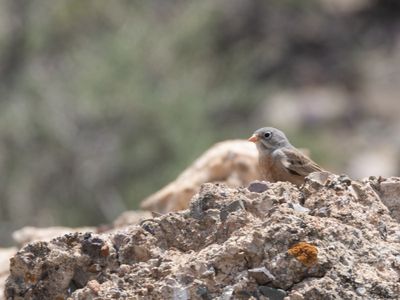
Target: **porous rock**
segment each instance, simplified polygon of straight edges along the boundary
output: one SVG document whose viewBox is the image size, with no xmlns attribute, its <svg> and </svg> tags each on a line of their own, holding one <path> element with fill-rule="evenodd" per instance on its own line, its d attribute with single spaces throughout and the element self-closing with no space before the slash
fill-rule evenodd
<svg viewBox="0 0 400 300">
<path fill-rule="evenodd" d="M 125 227 L 107 234 L 68 234 L 47 242 L 34 242 L 21 249 L 12 259 L 10 273 L 6 286 L 6 297 L 17 299 L 247 299 L 282 299 L 289 300 L 310 299 L 397 299 L 400 292 L 400 225 L 382 201 L 376 186 L 394 179 L 380 179 L 379 184 L 373 179 L 357 182 L 330 174 L 326 180 L 320 181 L 310 178 L 299 188 L 289 183 L 270 183 L 265 191 L 258 193 L 251 192 L 246 188 L 229 188 L 225 185 L 205 184 L 193 198 L 189 209 L 143 220 L 140 225 Z M 302 242 L 317 248 L 317 257 L 312 264 L 307 264 L 287 252 Z M 299 204 L 309 210 L 295 209 Z"/>
<path fill-rule="evenodd" d="M 43 228 L 27 226 L 15 231 L 14 231 L 12 235 L 13 239 L 17 244 L 20 247 L 28 243 L 36 241 L 49 241 L 54 238 L 66 234 L 76 232 L 94 231 L 97 229 L 94 227 L 89 227 L 73 228 L 57 226 Z"/>
<path fill-rule="evenodd" d="M 7 276 L 8 278 L 9 272 L 9 259 L 17 252 L 17 248 L 15 247 L 10 247 L 8 248 L 0 248 L 0 299 L 3 299 L 4 291 L 4 287 Z"/>
<path fill-rule="evenodd" d="M 381 178 L 370 177 L 370 181 L 372 181 L 372 185 L 376 190 L 380 197 L 382 201 L 388 208 L 393 218 L 400 222 L 400 178 L 389 178 L 388 180 L 384 180 Z"/>
</svg>

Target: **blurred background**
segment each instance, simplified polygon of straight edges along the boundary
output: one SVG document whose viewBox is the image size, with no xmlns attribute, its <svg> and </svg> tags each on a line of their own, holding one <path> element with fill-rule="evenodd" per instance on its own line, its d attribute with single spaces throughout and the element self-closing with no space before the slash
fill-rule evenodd
<svg viewBox="0 0 400 300">
<path fill-rule="evenodd" d="M 124 210 L 137 208 L 142 199 L 175 178 L 187 165 L 216 142 L 227 139 L 247 138 L 257 128 L 268 125 L 284 129 L 295 146 L 309 148 L 313 158 L 325 168 L 357 178 L 373 175 L 400 175 L 400 2 L 396 0 L 258 0 L 207 0 L 95 1 L 67 0 L 56 1 L 2 0 L 0 4 L 0 247 L 9 244 L 11 231 L 26 225 L 45 226 L 55 225 L 76 226 L 109 223 Z"/>
</svg>

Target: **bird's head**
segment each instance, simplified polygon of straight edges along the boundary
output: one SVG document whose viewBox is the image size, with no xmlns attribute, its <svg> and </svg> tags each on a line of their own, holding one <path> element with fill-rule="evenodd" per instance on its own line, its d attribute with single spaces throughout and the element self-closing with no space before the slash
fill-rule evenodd
<svg viewBox="0 0 400 300">
<path fill-rule="evenodd" d="M 275 128 L 271 127 L 265 127 L 257 130 L 252 135 L 248 140 L 255 143 L 260 151 L 261 150 L 271 152 L 279 148 L 286 147 L 291 145 L 283 132 Z"/>
</svg>

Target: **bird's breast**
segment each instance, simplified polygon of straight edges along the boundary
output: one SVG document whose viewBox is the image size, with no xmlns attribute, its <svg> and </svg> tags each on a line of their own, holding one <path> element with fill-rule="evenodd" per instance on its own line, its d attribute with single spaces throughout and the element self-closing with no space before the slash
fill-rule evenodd
<svg viewBox="0 0 400 300">
<path fill-rule="evenodd" d="M 259 162 L 260 172 L 264 179 L 268 181 L 274 181 L 274 175 L 273 177 L 274 171 L 274 163 L 273 159 L 271 155 L 260 155 L 259 158 Z"/>
</svg>

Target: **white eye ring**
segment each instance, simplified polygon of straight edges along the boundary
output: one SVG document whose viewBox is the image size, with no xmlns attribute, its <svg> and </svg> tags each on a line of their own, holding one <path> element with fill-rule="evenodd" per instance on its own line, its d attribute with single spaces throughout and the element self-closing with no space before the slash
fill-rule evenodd
<svg viewBox="0 0 400 300">
<path fill-rule="evenodd" d="M 272 135 L 273 134 L 269 131 L 265 133 L 264 134 L 264 138 L 269 139 Z"/>
</svg>

